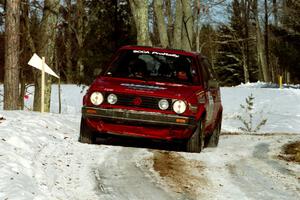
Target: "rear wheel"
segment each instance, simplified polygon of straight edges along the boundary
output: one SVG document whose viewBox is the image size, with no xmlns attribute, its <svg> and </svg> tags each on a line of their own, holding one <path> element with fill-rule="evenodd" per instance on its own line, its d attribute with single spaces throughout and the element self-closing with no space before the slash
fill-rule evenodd
<svg viewBox="0 0 300 200">
<path fill-rule="evenodd" d="M 217 147 L 219 142 L 219 138 L 221 130 L 221 122 L 222 121 L 218 122 L 218 124 L 215 128 L 212 134 L 207 137 L 209 138 L 206 138 L 205 145 L 207 147 Z"/>
<path fill-rule="evenodd" d="M 186 146 L 186 151 L 189 152 L 200 153 L 203 148 L 204 144 L 203 131 L 203 125 L 201 121 L 199 121 L 198 125 L 194 133 L 191 138 L 187 141 Z"/>
<path fill-rule="evenodd" d="M 86 125 L 86 120 L 82 118 L 81 119 L 80 131 L 79 142 L 83 143 L 92 144 L 95 142 L 95 137 L 92 130 Z"/>
</svg>

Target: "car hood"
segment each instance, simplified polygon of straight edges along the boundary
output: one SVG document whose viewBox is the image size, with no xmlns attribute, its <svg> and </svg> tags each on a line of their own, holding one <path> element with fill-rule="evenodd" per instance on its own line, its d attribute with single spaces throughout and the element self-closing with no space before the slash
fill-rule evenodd
<svg viewBox="0 0 300 200">
<path fill-rule="evenodd" d="M 95 91 L 95 90 L 107 92 L 118 93 L 123 93 L 139 95 L 148 96 L 155 96 L 165 98 L 187 99 L 197 92 L 198 92 L 204 89 L 199 86 L 194 86 L 179 84 L 148 81 L 139 80 L 131 79 L 116 78 L 108 77 L 101 77 L 96 79 L 90 88 L 90 91 Z"/>
</svg>

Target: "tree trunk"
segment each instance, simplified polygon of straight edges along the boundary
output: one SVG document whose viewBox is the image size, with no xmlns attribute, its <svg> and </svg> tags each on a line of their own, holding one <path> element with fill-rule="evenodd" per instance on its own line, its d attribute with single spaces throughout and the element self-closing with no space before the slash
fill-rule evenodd
<svg viewBox="0 0 300 200">
<path fill-rule="evenodd" d="M 193 30 L 193 18 L 192 11 L 191 7 L 190 0 L 181 0 L 182 4 L 183 18 L 183 25 L 182 44 L 182 49 L 187 51 L 191 51 L 192 49 Z"/>
<path fill-rule="evenodd" d="M 268 8 L 268 0 L 266 0 L 264 1 L 265 15 L 265 34 L 264 32 L 265 51 L 266 61 L 267 69 L 270 69 L 269 52 L 269 25 Z M 270 71 L 272 72 L 271 75 L 273 74 L 273 70 L 271 69 Z M 269 79 L 272 80 L 272 77 Z"/>
<path fill-rule="evenodd" d="M 19 61 L 20 31 L 20 0 L 11 0 L 6 2 L 6 8 L 5 31 L 5 60 L 4 83 L 4 110 L 15 110 L 19 109 L 18 103 L 19 103 Z"/>
<path fill-rule="evenodd" d="M 263 35 L 261 31 L 259 19 L 257 7 L 257 0 L 255 0 L 253 6 L 254 13 L 256 24 L 256 36 L 257 50 L 259 62 L 261 65 L 261 73 L 263 76 L 263 81 L 268 82 L 270 81 L 269 72 L 267 64 L 265 50 L 264 48 Z"/>
<path fill-rule="evenodd" d="M 262 32 L 261 31 L 259 22 L 258 19 L 256 23 L 257 40 L 257 51 L 259 56 L 262 72 L 263 77 L 263 81 L 268 82 L 270 81 L 269 72 L 267 64 L 265 51 L 264 48 Z"/>
<path fill-rule="evenodd" d="M 171 0 L 166 0 L 165 2 L 166 10 L 167 22 L 168 20 L 167 28 L 168 40 L 169 38 L 168 42 L 168 46 L 171 47 L 173 46 L 171 44 L 173 40 L 173 17 L 172 13 Z"/>
<path fill-rule="evenodd" d="M 196 2 L 195 0 L 195 8 L 194 6 L 195 11 L 194 14 L 196 18 L 195 21 L 195 29 L 196 27 L 195 34 L 196 50 L 196 52 L 200 52 L 200 29 L 201 31 L 200 24 L 200 14 L 201 4 L 201 0 L 197 0 Z"/>
<path fill-rule="evenodd" d="M 84 75 L 84 66 L 82 60 L 82 55 L 85 31 L 84 20 L 85 13 L 84 2 L 86 0 L 77 0 L 77 15 L 78 19 L 77 24 L 76 30 L 77 29 L 77 45 L 78 50 L 77 61 L 76 67 L 77 81 L 79 80 L 79 82 L 83 79 Z"/>
<path fill-rule="evenodd" d="M 153 10 L 152 28 L 152 32 L 151 34 L 152 42 L 155 46 L 156 45 L 160 44 L 160 38 L 158 37 L 159 35 L 159 31 L 157 18 L 156 18 L 154 13 L 154 9 Z M 154 2 L 153 0 L 150 6 L 150 8 L 154 8 Z"/>
<path fill-rule="evenodd" d="M 274 23 L 275 27 L 278 27 L 278 9 L 277 0 L 273 0 L 273 9 Z"/>
<path fill-rule="evenodd" d="M 23 3 L 23 16 L 21 16 L 25 19 L 23 19 L 25 24 L 24 27 L 25 25 L 25 34 L 26 42 L 31 51 L 31 54 L 36 53 L 36 48 L 32 37 L 30 32 L 30 28 L 29 13 L 29 2 L 30 1 L 26 0 Z"/>
<path fill-rule="evenodd" d="M 158 28 L 159 33 L 160 43 L 163 48 L 165 48 L 169 46 L 168 43 L 168 37 L 165 20 L 165 17 L 163 13 L 163 1 L 161 0 L 155 0 L 153 1 L 154 11 Z"/>
<path fill-rule="evenodd" d="M 20 89 L 19 94 L 20 92 L 19 99 L 19 107 L 22 111 L 23 110 L 25 105 L 24 102 L 24 98 L 26 94 L 26 81 L 25 77 L 24 72 L 23 70 L 20 70 Z"/>
<path fill-rule="evenodd" d="M 250 81 L 249 78 L 249 17 L 250 19 L 249 13 L 250 7 L 250 3 L 247 1 L 242 0 L 242 11 L 243 17 L 242 15 L 243 25 L 243 37 L 244 41 L 242 41 L 241 49 L 242 55 L 243 66 L 244 78 L 244 82 L 246 83 Z"/>
<path fill-rule="evenodd" d="M 152 45 L 149 34 L 148 23 L 148 4 L 147 0 L 129 0 L 133 16 L 134 16 L 137 32 L 137 44 L 139 45 L 150 46 Z"/>
<path fill-rule="evenodd" d="M 286 27 L 288 23 L 287 21 L 289 20 L 287 19 L 289 15 L 288 0 L 282 0 L 282 10 L 283 14 L 281 15 L 283 15 L 281 19 L 281 22 L 283 26 L 283 28 L 288 28 Z"/>
<path fill-rule="evenodd" d="M 182 33 L 183 23 L 182 24 L 183 20 L 182 19 L 183 15 L 182 8 L 182 4 L 181 0 L 176 0 L 176 12 L 175 16 L 174 29 L 173 44 L 171 46 L 176 49 L 181 49 L 182 45 L 181 37 Z"/>
<path fill-rule="evenodd" d="M 242 51 L 243 63 L 244 79 L 245 83 L 246 83 L 250 82 L 249 77 L 249 72 L 247 63 L 247 59 L 248 61 L 247 56 L 244 48 Z"/>
<path fill-rule="evenodd" d="M 46 63 L 48 64 L 50 68 L 53 68 L 55 49 L 56 31 L 56 27 L 58 19 L 59 5 L 59 0 L 45 0 L 44 7 L 43 15 L 40 30 L 40 40 L 38 44 L 38 54 L 46 59 Z M 34 108 L 35 111 L 40 111 L 41 105 L 41 82 L 40 71 L 37 71 L 35 82 Z M 51 86 L 52 81 L 50 76 L 46 74 L 45 83 L 45 112 L 50 112 Z"/>
<path fill-rule="evenodd" d="M 72 83 L 73 79 L 73 74 L 72 55 L 72 22 L 71 18 L 72 12 L 72 7 L 71 0 L 66 0 L 67 10 L 67 17 L 66 22 L 67 20 L 67 26 L 65 30 L 65 47 L 66 65 L 66 77 L 67 83 Z"/>
</svg>

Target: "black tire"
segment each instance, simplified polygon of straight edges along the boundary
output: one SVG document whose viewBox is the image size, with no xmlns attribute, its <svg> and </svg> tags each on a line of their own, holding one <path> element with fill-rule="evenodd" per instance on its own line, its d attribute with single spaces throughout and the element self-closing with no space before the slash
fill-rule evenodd
<svg viewBox="0 0 300 200">
<path fill-rule="evenodd" d="M 79 142 L 84 143 L 90 144 L 94 144 L 95 141 L 95 137 L 92 130 L 86 125 L 86 120 L 82 118 L 81 119 L 80 131 Z"/>
<path fill-rule="evenodd" d="M 218 122 L 218 124 L 215 128 L 212 134 L 207 137 L 205 143 L 206 143 L 205 146 L 208 147 L 217 147 L 219 142 L 219 138 L 221 130 L 221 122 L 222 121 Z"/>
<path fill-rule="evenodd" d="M 204 146 L 204 138 L 202 122 L 200 121 L 194 133 L 191 138 L 187 141 L 186 146 L 186 151 L 189 152 L 200 153 L 202 150 Z"/>
</svg>

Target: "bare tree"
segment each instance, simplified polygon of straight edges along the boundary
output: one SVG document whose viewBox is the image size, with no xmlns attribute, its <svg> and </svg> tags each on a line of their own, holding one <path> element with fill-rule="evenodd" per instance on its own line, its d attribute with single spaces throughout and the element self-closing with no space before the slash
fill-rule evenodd
<svg viewBox="0 0 300 200">
<path fill-rule="evenodd" d="M 85 38 L 88 31 L 87 30 L 87 22 L 84 21 L 85 13 L 85 8 L 84 6 L 85 0 L 77 0 L 77 4 L 76 13 L 77 18 L 76 29 L 78 31 L 75 31 L 77 43 L 78 53 L 79 51 L 77 58 L 76 69 L 77 79 L 80 80 L 84 77 L 84 69 L 82 51 L 83 51 L 84 39 Z"/>
<path fill-rule="evenodd" d="M 193 17 L 190 0 L 181 0 L 182 5 L 183 17 L 183 23 L 182 42 L 182 49 L 187 51 L 191 51 L 192 49 L 193 30 Z"/>
<path fill-rule="evenodd" d="M 172 47 L 171 42 L 172 44 L 173 38 L 173 18 L 172 11 L 171 0 L 166 0 L 165 3 L 166 10 L 167 22 L 167 31 L 169 42 L 168 40 L 169 46 L 170 47 Z"/>
<path fill-rule="evenodd" d="M 46 58 L 46 62 L 51 68 L 53 67 L 55 51 L 56 28 L 57 24 L 59 8 L 60 3 L 59 0 L 45 0 L 44 4 L 43 17 L 41 22 L 40 31 L 40 39 L 38 45 L 38 54 Z M 34 110 L 39 111 L 41 107 L 41 82 L 39 74 L 40 73 L 38 70 L 35 80 L 35 85 L 34 106 Z M 49 112 L 50 108 L 51 86 L 52 80 L 50 76 L 46 75 L 45 98 L 45 112 Z"/>
<path fill-rule="evenodd" d="M 267 63 L 266 54 L 264 44 L 263 36 L 260 25 L 258 10 L 257 5 L 257 0 L 253 0 L 253 10 L 255 19 L 256 27 L 256 39 L 257 45 L 258 63 L 260 64 L 261 72 L 263 76 L 263 81 L 269 82 L 270 80 L 269 71 Z"/>
<path fill-rule="evenodd" d="M 273 0 L 273 12 L 274 20 L 274 24 L 277 28 L 278 24 L 278 7 L 277 0 Z"/>
<path fill-rule="evenodd" d="M 176 0 L 176 11 L 175 15 L 174 30 L 173 44 L 172 47 L 177 49 L 181 49 L 182 45 L 181 37 L 182 33 L 183 23 L 182 19 L 183 15 L 182 8 L 182 1 L 180 0 Z"/>
<path fill-rule="evenodd" d="M 159 32 L 159 34 L 160 42 L 161 46 L 165 48 L 169 46 L 168 43 L 168 35 L 165 21 L 165 17 L 163 11 L 163 0 L 155 0 L 153 1 L 154 11 L 158 28 Z"/>
<path fill-rule="evenodd" d="M 73 74 L 72 55 L 72 7 L 71 0 L 66 0 L 66 10 L 67 8 L 66 18 L 67 26 L 65 30 L 65 47 L 66 65 L 66 75 L 67 83 L 71 83 L 73 80 Z"/>
<path fill-rule="evenodd" d="M 20 31 L 19 29 L 20 25 L 20 0 L 11 0 L 6 2 L 6 8 L 5 31 L 5 64 L 4 87 L 4 110 L 14 110 L 19 109 L 18 103 L 19 103 L 19 57 L 20 35 L 19 37 Z"/>
<path fill-rule="evenodd" d="M 146 45 L 151 46 L 152 44 L 151 40 L 150 40 L 148 24 L 148 1 L 146 0 L 129 0 L 131 8 L 132 13 L 134 18 L 137 31 L 137 41 L 138 45 Z"/>
<path fill-rule="evenodd" d="M 264 0 L 264 8 L 265 12 L 264 21 L 265 26 L 264 31 L 264 42 L 266 61 L 267 68 L 270 69 L 270 61 L 269 57 L 270 59 L 269 52 L 269 14 L 268 9 L 269 11 L 268 4 L 268 0 Z M 270 71 L 272 72 L 271 75 L 272 75 L 270 79 L 274 78 L 273 75 L 273 70 L 271 69 Z M 274 79 L 273 80 L 274 82 Z"/>
<path fill-rule="evenodd" d="M 200 12 L 201 4 L 201 0 L 196 0 L 194 3 L 194 16 L 196 19 L 194 20 L 195 24 L 194 23 L 195 30 L 195 34 L 194 32 L 195 36 L 196 50 L 198 52 L 200 52 Z"/>
</svg>

